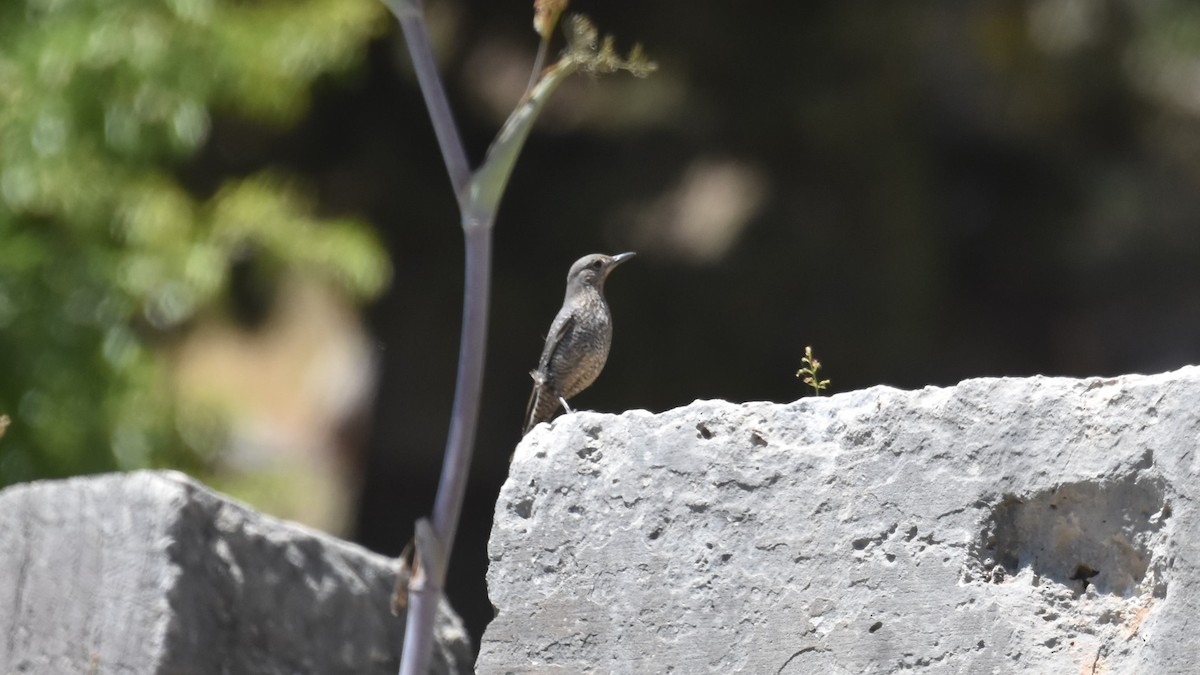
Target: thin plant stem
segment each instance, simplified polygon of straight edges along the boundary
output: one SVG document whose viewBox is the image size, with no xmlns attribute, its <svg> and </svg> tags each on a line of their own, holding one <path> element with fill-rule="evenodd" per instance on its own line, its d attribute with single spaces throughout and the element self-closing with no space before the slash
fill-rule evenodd
<svg viewBox="0 0 1200 675">
<path fill-rule="evenodd" d="M 480 405 L 486 350 L 492 238 L 492 220 L 470 222 L 464 217 L 465 249 L 466 253 L 463 321 L 455 395 L 445 456 L 433 512 L 433 529 L 442 546 L 440 565 L 424 571 L 423 583 L 411 589 L 400 675 L 426 675 L 432 649 L 434 625 L 438 604 L 444 588 L 448 562 L 461 513 L 473 451 Z"/>
<path fill-rule="evenodd" d="M 485 355 L 490 284 L 491 237 L 494 208 L 481 215 L 468 194 L 472 175 L 460 135 L 455 123 L 436 64 L 420 2 L 412 0 L 384 0 L 400 24 L 463 219 L 465 242 L 465 275 L 463 320 L 455 394 L 443 465 L 432 518 L 433 531 L 442 548 L 437 564 L 422 567 L 419 582 L 410 589 L 399 675 L 426 675 L 432 651 L 436 618 L 445 583 L 447 564 L 461 514 L 478 420 Z"/>
<path fill-rule="evenodd" d="M 467 197 L 466 192 L 471 179 L 471 172 L 460 134 L 455 123 L 441 78 L 438 73 L 426 23 L 419 4 L 406 0 L 385 0 L 385 4 L 393 11 L 401 26 L 426 107 L 429 111 L 431 119 L 456 198 L 461 209 Z"/>
<path fill-rule="evenodd" d="M 435 532 L 443 542 L 443 555 L 449 559 L 456 532 L 464 496 L 479 416 L 487 338 L 492 239 L 492 223 L 490 217 L 486 222 L 464 223 L 465 245 L 465 278 L 463 320 L 455 396 L 446 452 L 432 519 Z"/>
<path fill-rule="evenodd" d="M 529 96 L 538 81 L 544 66 L 550 40 L 544 37 L 539 42 L 539 46 L 535 58 L 529 81 L 524 95 Z"/>
<path fill-rule="evenodd" d="M 410 587 L 408 597 L 408 607 L 405 619 L 404 636 L 401 663 L 398 671 L 400 675 L 427 675 L 434 639 L 434 625 L 441 595 L 441 588 L 434 589 L 427 585 L 423 587 Z"/>
</svg>

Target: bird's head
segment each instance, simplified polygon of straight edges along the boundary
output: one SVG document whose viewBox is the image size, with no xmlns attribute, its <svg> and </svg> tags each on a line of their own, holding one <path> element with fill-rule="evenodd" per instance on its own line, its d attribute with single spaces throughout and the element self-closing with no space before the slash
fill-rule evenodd
<svg viewBox="0 0 1200 675">
<path fill-rule="evenodd" d="M 582 257 L 573 264 L 568 274 L 567 280 L 569 289 L 573 287 L 592 287 L 603 291 L 604 281 L 612 270 L 617 266 L 635 255 L 632 251 L 612 256 L 601 254 L 592 254 Z"/>
</svg>

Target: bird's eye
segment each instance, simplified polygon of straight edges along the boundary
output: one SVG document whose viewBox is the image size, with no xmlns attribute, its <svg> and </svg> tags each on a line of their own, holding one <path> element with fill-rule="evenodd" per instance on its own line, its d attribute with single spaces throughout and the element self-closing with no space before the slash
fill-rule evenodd
<svg viewBox="0 0 1200 675">
<path fill-rule="evenodd" d="M 591 267 L 596 269 L 600 269 L 602 266 L 602 260 L 598 259 L 592 262 L 590 266 Z"/>
</svg>

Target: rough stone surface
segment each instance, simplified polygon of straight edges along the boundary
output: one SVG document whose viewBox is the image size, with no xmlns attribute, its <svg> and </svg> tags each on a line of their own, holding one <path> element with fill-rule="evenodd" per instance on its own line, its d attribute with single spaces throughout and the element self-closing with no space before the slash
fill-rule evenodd
<svg viewBox="0 0 1200 675">
<path fill-rule="evenodd" d="M 0 674 L 153 674 L 396 673 L 404 620 L 391 616 L 388 605 L 394 578 L 393 561 L 305 528 L 266 517 L 230 500 L 175 472 L 141 472 L 18 485 L 0 492 Z M 434 673 L 470 673 L 471 648 L 456 616 L 444 605 L 440 614 Z"/>
<path fill-rule="evenodd" d="M 483 638 L 478 673 L 890 673 L 912 670 L 935 673 L 1195 673 L 1200 654 L 1193 618 L 1200 612 L 1200 367 L 1161 375 L 1078 380 L 1057 378 L 967 380 L 954 387 L 904 391 L 881 387 L 785 404 L 704 401 L 656 415 L 637 410 L 618 416 L 582 412 L 536 428 L 520 445 L 497 506 L 490 547 L 489 590 L 498 614 Z"/>
</svg>

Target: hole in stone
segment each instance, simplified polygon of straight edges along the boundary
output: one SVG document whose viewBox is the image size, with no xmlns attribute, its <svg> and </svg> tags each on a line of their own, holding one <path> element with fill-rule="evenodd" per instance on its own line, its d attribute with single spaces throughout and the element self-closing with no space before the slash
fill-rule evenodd
<svg viewBox="0 0 1200 675">
<path fill-rule="evenodd" d="M 701 422 L 702 423 L 697 423 L 696 428 L 700 434 L 703 439 L 707 440 L 711 439 L 713 435 L 712 433 L 705 424 Z"/>
<path fill-rule="evenodd" d="M 757 432 L 751 432 L 751 442 L 754 447 L 766 447 L 768 444 L 767 440 Z"/>
<path fill-rule="evenodd" d="M 1082 590 L 1086 591 L 1090 579 L 1091 579 L 1099 574 L 1099 570 L 1093 568 L 1085 563 L 1079 563 L 1070 577 L 1067 578 L 1082 582 Z"/>
<path fill-rule="evenodd" d="M 882 627 L 883 623 L 881 621 L 877 621 L 868 628 L 869 633 L 873 633 L 877 631 Z"/>
<path fill-rule="evenodd" d="M 511 504 L 509 508 L 514 514 L 523 519 L 527 519 L 531 517 L 533 503 L 533 499 L 528 497 Z"/>
<path fill-rule="evenodd" d="M 1136 473 L 1113 482 L 1087 481 L 1072 483 L 1018 498 L 1008 494 L 992 507 L 976 541 L 972 544 L 967 569 L 970 577 L 999 583 L 1027 568 L 1037 577 L 1074 589 L 1093 585 L 1099 594 L 1129 595 L 1137 592 L 1154 560 L 1154 549 L 1161 549 L 1161 529 L 1170 515 L 1161 481 L 1142 478 Z M 1154 592 L 1166 591 L 1156 564 Z"/>
<path fill-rule="evenodd" d="M 648 539 L 652 540 L 656 540 L 661 536 L 662 532 L 662 528 L 656 528 L 648 534 Z"/>
</svg>

